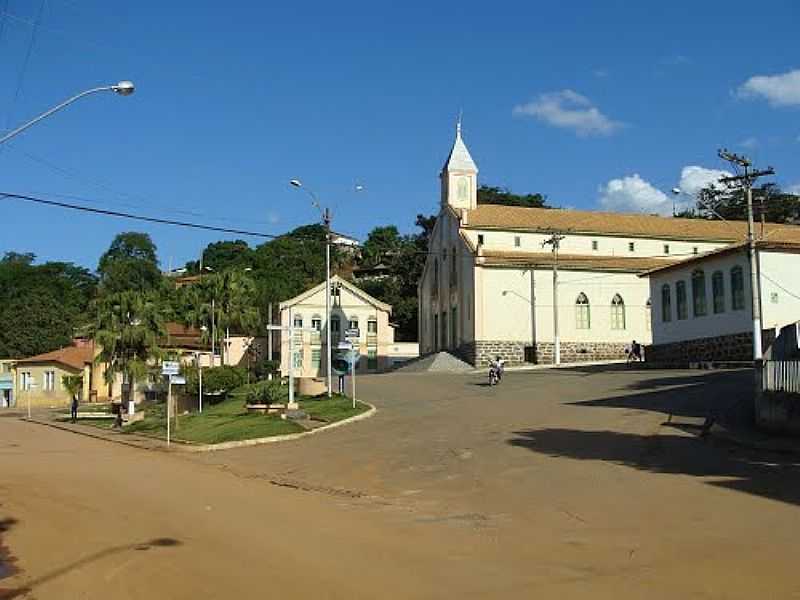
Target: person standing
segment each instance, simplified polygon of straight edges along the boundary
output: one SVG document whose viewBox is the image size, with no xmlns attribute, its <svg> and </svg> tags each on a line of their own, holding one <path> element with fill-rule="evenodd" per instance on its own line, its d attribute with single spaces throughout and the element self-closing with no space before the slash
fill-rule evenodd
<svg viewBox="0 0 800 600">
<path fill-rule="evenodd" d="M 71 406 L 71 422 L 76 424 L 77 418 L 78 406 L 79 402 L 77 393 L 73 393 L 72 397 Z"/>
</svg>

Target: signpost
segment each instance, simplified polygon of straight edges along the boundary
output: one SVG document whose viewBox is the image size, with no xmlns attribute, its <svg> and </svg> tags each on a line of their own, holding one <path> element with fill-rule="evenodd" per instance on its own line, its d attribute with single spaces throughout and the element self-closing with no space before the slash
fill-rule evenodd
<svg viewBox="0 0 800 600">
<path fill-rule="evenodd" d="M 360 354 L 356 348 L 352 348 L 349 355 L 349 359 L 352 381 L 352 406 L 354 410 L 356 407 L 356 374 L 358 362 L 359 362 Z"/>
<path fill-rule="evenodd" d="M 162 375 L 167 376 L 168 378 L 168 394 L 166 415 L 167 423 L 166 441 L 168 447 L 170 444 L 170 424 L 172 401 L 172 391 L 173 376 L 179 375 L 180 367 L 179 362 L 173 361 L 164 361 L 162 364 Z"/>
</svg>

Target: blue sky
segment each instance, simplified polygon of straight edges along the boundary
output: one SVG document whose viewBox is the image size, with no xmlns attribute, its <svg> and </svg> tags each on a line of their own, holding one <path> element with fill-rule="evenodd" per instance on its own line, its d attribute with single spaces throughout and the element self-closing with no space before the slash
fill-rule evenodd
<svg viewBox="0 0 800 600">
<path fill-rule="evenodd" d="M 298 177 L 334 208 L 334 228 L 363 238 L 372 227 L 389 223 L 411 232 L 416 213 L 437 211 L 438 174 L 452 141 L 456 116 L 463 109 L 464 137 L 480 169 L 479 181 L 523 192 L 542 192 L 557 206 L 667 213 L 675 184 L 691 191 L 713 169 L 725 168 L 715 155 L 720 145 L 752 156 L 759 165 L 774 165 L 783 188 L 800 185 L 800 45 L 796 39 L 800 10 L 793 2 L 722 2 L 573 2 L 568 4 L 529 2 L 204 2 L 109 2 L 91 0 L 0 0 L 0 129 L 10 128 L 81 89 L 131 78 L 138 86 L 134 96 L 97 95 L 84 99 L 0 148 L 0 191 L 78 198 L 77 203 L 279 234 L 318 218 L 307 197 L 286 183 Z M 0 251 L 32 251 L 42 259 L 70 260 L 93 268 L 117 231 L 147 230 L 157 243 L 163 267 L 182 264 L 221 235 L 117 220 L 2 200 Z"/>
</svg>

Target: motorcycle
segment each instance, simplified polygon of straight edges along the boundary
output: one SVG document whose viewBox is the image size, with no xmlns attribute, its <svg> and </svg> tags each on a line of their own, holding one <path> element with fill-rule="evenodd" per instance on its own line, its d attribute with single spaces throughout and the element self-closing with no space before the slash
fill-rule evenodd
<svg viewBox="0 0 800 600">
<path fill-rule="evenodd" d="M 488 378 L 489 386 L 493 386 L 499 383 L 500 379 L 500 373 L 498 368 L 494 366 L 489 368 Z"/>
</svg>

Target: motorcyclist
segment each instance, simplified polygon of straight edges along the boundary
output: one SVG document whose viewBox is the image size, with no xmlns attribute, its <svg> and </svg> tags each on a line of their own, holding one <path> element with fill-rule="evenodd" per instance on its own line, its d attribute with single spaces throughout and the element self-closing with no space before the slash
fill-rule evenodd
<svg viewBox="0 0 800 600">
<path fill-rule="evenodd" d="M 497 355 L 494 360 L 491 360 L 489 364 L 491 371 L 492 369 L 496 373 L 498 382 L 502 379 L 502 377 L 504 370 L 504 366 L 505 362 L 500 355 Z"/>
</svg>

